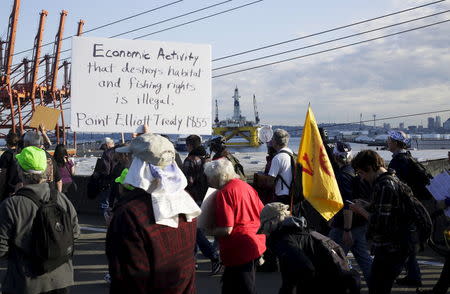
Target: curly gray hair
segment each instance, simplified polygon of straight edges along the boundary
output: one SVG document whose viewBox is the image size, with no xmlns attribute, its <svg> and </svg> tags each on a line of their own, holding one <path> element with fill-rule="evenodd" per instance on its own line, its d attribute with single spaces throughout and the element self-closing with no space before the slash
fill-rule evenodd
<svg viewBox="0 0 450 294">
<path fill-rule="evenodd" d="M 216 188 L 221 188 L 227 184 L 231 180 L 240 177 L 236 173 L 232 164 L 227 158 L 221 158 L 216 160 L 206 163 L 204 167 L 204 172 L 208 179 L 208 183 L 216 183 L 218 187 Z"/>
</svg>

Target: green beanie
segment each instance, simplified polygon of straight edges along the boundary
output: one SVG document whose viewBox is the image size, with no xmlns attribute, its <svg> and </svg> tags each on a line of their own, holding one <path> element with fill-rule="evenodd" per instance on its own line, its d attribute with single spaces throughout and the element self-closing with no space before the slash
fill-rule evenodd
<svg viewBox="0 0 450 294">
<path fill-rule="evenodd" d="M 24 171 L 32 173 L 40 174 L 44 173 L 47 168 L 47 159 L 45 151 L 37 147 L 33 146 L 30 146 L 22 149 L 21 153 L 17 154 L 16 158 L 19 165 Z"/>
</svg>

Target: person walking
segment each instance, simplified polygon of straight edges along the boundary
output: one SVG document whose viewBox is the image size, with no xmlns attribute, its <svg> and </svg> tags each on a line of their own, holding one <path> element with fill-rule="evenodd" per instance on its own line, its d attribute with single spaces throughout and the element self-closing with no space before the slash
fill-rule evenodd
<svg viewBox="0 0 450 294">
<path fill-rule="evenodd" d="M 99 192 L 100 210 L 103 215 L 107 213 L 109 206 L 109 198 L 111 191 L 111 185 L 113 184 L 114 180 L 112 173 L 114 166 L 115 145 L 114 140 L 106 136 L 101 147 L 103 151 L 102 155 L 99 160 L 98 165 L 98 169 L 94 171 L 98 173 L 98 182 L 100 193 Z"/>
<path fill-rule="evenodd" d="M 222 294 L 251 294 L 256 293 L 255 274 L 255 270 L 261 256 L 264 252 L 266 248 L 264 235 L 256 235 L 260 225 L 260 213 L 263 207 L 256 191 L 244 181 L 240 180 L 229 160 L 222 158 L 205 164 L 205 172 L 210 186 L 219 190 L 216 197 L 215 213 L 216 217 L 216 227 L 213 233 L 219 240 L 220 255 L 222 263 L 225 267 L 222 279 Z"/>
<path fill-rule="evenodd" d="M 289 194 L 293 179 L 293 170 L 292 161 L 293 151 L 288 147 L 289 139 L 289 134 L 285 130 L 281 129 L 274 130 L 274 133 L 271 142 L 272 147 L 276 150 L 276 154 L 273 158 L 271 162 L 271 166 L 268 175 L 273 178 L 273 184 L 275 188 L 275 194 L 274 201 L 283 203 L 290 206 L 291 204 L 291 200 Z"/>
<path fill-rule="evenodd" d="M 23 187 L 17 191 L 15 195 L 2 202 L 0 206 L 0 258 L 6 258 L 8 262 L 6 274 L 2 283 L 2 293 L 7 294 L 64 294 L 69 292 L 69 287 L 74 284 L 72 259 L 74 246 L 73 241 L 81 234 L 76 211 L 74 207 L 64 194 L 58 192 L 48 184 L 46 177 L 47 159 L 45 151 L 34 146 L 25 147 L 16 157 L 19 166 L 18 171 Z M 52 255 L 59 258 L 57 263 L 46 271 L 36 270 L 47 260 L 36 260 L 36 239 L 32 237 L 36 232 L 34 219 L 40 216 L 38 202 L 42 203 L 55 202 L 60 209 L 59 213 L 68 215 L 68 222 L 63 224 L 53 219 L 47 219 L 51 225 L 55 221 L 56 233 L 68 232 L 71 241 L 64 251 L 65 256 L 56 256 L 55 247 L 49 248 L 38 248 L 45 251 L 53 250 Z M 59 242 L 63 238 L 56 238 L 46 242 L 45 245 L 55 242 Z"/>
<path fill-rule="evenodd" d="M 395 176 L 395 172 L 386 169 L 384 161 L 379 154 L 372 150 L 361 150 L 352 161 L 352 166 L 359 176 L 370 184 L 372 189 L 371 203 L 366 207 L 360 202 L 355 201 L 355 203 L 348 206 L 356 213 L 361 215 L 369 221 L 368 232 L 367 234 L 372 243 L 372 251 L 374 255 L 369 282 L 369 293 L 372 294 L 390 293 L 394 282 L 397 277 L 401 272 L 404 264 L 411 251 L 415 250 L 415 244 L 412 243 L 412 231 L 408 220 L 407 213 L 404 209 L 404 197 L 413 197 L 412 191 Z M 408 195 L 402 195 L 402 189 L 408 190 Z"/>
<path fill-rule="evenodd" d="M 338 214 L 334 216 L 331 222 L 331 230 L 328 236 L 342 247 L 346 255 L 351 251 L 362 271 L 367 284 L 370 276 L 370 270 L 372 263 L 372 259 L 370 256 L 366 237 L 367 229 L 367 220 L 361 216 L 353 213 L 348 206 L 355 199 L 360 198 L 367 199 L 366 195 L 360 195 L 358 192 L 363 184 L 360 179 L 356 176 L 354 171 L 350 164 L 352 157 L 352 151 L 351 146 L 347 143 L 341 142 L 337 142 L 334 147 L 333 152 L 334 160 L 336 167 L 335 175 L 344 204 L 344 208 Z"/>
<path fill-rule="evenodd" d="M 46 179 L 52 189 L 54 188 L 61 192 L 62 190 L 62 181 L 61 176 L 58 169 L 55 161 L 51 155 L 44 149 L 44 141 L 42 134 L 45 134 L 46 142 L 49 141 L 44 128 L 41 125 L 40 130 L 41 134 L 35 131 L 30 131 L 26 132 L 23 136 L 23 143 L 24 147 L 34 146 L 41 149 L 45 152 L 47 160 Z M 45 145 L 49 146 L 49 143 L 46 143 Z"/>
<path fill-rule="evenodd" d="M 387 168 L 394 170 L 397 177 L 409 186 L 413 192 L 415 197 L 421 201 L 427 201 L 432 199 L 424 184 L 421 184 L 417 177 L 417 169 L 412 168 L 413 160 L 410 152 L 406 150 L 409 142 L 408 136 L 403 131 L 389 131 L 387 142 L 388 149 L 392 154 L 392 158 Z M 420 267 L 417 261 L 416 252 L 412 251 L 408 257 L 405 267 L 406 267 L 406 276 L 396 280 L 398 285 L 412 287 L 422 287 Z"/>
<path fill-rule="evenodd" d="M 106 239 L 106 253 L 108 260 L 111 281 L 110 294 L 128 293 L 139 294 L 153 293 L 190 294 L 195 293 L 195 262 L 193 253 L 196 241 L 196 217 L 202 212 L 190 195 L 184 190 L 187 185 L 187 180 L 175 162 L 175 150 L 173 144 L 168 140 L 159 135 L 146 133 L 132 140 L 129 146 L 117 148 L 116 152 L 124 152 L 133 154 L 133 159 L 122 185 L 128 185 L 128 191 L 121 196 L 114 206 L 112 218 L 108 228 Z"/>
<path fill-rule="evenodd" d="M 9 197 L 15 192 L 16 186 L 19 182 L 17 171 L 17 163 L 15 157 L 17 153 L 17 145 L 20 139 L 19 135 L 11 131 L 6 135 L 6 140 L 7 150 L 4 151 L 0 157 L 0 202 Z"/>
<path fill-rule="evenodd" d="M 70 160 L 67 150 L 64 144 L 58 144 L 55 149 L 53 157 L 57 165 L 62 182 L 62 192 L 67 193 L 69 188 L 73 183 L 72 177 L 75 171 L 75 167 L 74 162 Z"/>
<path fill-rule="evenodd" d="M 214 153 L 212 160 L 216 160 L 220 158 L 225 158 L 229 160 L 232 164 L 234 168 L 235 171 L 241 179 L 245 181 L 247 179 L 246 178 L 243 167 L 237 158 L 229 152 L 225 145 L 226 141 L 225 137 L 224 137 L 220 135 L 212 138 L 208 141 L 208 143 L 210 150 L 211 154 Z"/>
<path fill-rule="evenodd" d="M 280 260 L 280 268 L 282 280 L 282 284 L 278 293 L 282 294 L 337 293 L 347 293 L 356 294 L 360 293 L 359 274 L 348 266 L 348 260 L 339 245 L 319 233 L 310 230 L 304 217 L 297 218 L 290 215 L 289 206 L 278 202 L 266 204 L 260 215 L 261 225 L 258 232 L 267 235 L 267 244 Z M 336 263 L 337 260 L 341 262 L 339 267 Z"/>
<path fill-rule="evenodd" d="M 184 161 L 182 167 L 183 172 L 187 179 L 188 183 L 186 190 L 193 198 L 199 206 L 201 205 L 208 189 L 208 185 L 206 176 L 204 173 L 204 164 L 210 160 L 209 155 L 201 143 L 201 137 L 197 135 L 191 135 L 186 138 L 186 143 L 188 155 Z M 205 257 L 211 260 L 211 275 L 215 275 L 219 273 L 222 267 L 220 262 L 219 257 L 215 243 L 211 243 L 207 238 L 203 230 L 197 227 L 197 245 Z"/>
</svg>

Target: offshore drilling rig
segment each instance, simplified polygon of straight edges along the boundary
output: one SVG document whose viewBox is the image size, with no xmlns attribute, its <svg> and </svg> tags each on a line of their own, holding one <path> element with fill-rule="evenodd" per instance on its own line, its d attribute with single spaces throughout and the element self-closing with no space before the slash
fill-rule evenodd
<svg viewBox="0 0 450 294">
<path fill-rule="evenodd" d="M 257 108 L 255 95 L 253 95 L 253 101 L 255 121 L 247 121 L 245 116 L 242 116 L 241 112 L 239 99 L 241 98 L 237 86 L 234 91 L 234 95 L 232 97 L 234 101 L 234 109 L 232 118 L 220 122 L 218 114 L 218 104 L 216 99 L 215 116 L 213 130 L 214 135 L 221 135 L 225 137 L 227 142 L 226 145 L 233 146 L 245 146 L 256 147 L 261 144 L 258 136 L 258 132 L 260 127 L 260 120 Z"/>
<path fill-rule="evenodd" d="M 15 53 L 15 44 L 20 6 L 20 0 L 14 0 L 14 4 L 9 18 L 7 40 L 0 40 L 0 138 L 4 138 L 9 131 L 16 132 L 22 134 L 29 128 L 28 124 L 37 105 L 49 107 L 61 110 L 59 121 L 54 131 L 56 142 L 66 144 L 67 140 L 66 132 L 68 128 L 65 123 L 64 112 L 64 105 L 68 104 L 70 95 L 70 63 L 66 61 L 61 62 L 60 58 L 63 38 L 65 20 L 68 12 L 64 10 L 60 13 L 59 27 L 53 45 L 53 53 L 41 56 L 44 29 L 48 11 L 42 10 L 40 14 L 39 25 L 36 35 L 31 59 L 24 58 L 16 64 L 12 64 Z M 81 35 L 84 21 L 80 20 L 78 24 L 77 35 Z M 39 76 L 39 71 L 42 66 L 45 70 L 43 75 Z M 62 81 L 58 80 L 62 68 Z"/>
</svg>

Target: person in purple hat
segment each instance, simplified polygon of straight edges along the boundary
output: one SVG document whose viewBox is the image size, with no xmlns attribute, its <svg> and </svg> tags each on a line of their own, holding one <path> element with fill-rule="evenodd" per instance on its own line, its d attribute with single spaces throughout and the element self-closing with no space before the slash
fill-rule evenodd
<svg viewBox="0 0 450 294">
<path fill-rule="evenodd" d="M 421 201 L 425 201 L 433 198 L 426 188 L 426 184 L 429 184 L 429 176 L 422 173 L 426 170 L 414 159 L 413 159 L 411 154 L 407 149 L 410 140 L 404 132 L 400 131 L 389 131 L 387 142 L 388 149 L 392 154 L 392 159 L 387 168 L 394 170 L 397 177 L 411 188 L 415 197 Z M 404 286 L 417 287 L 422 286 L 420 269 L 418 264 L 415 251 L 410 253 L 406 265 L 406 269 L 407 273 L 405 277 L 397 279 L 397 284 Z"/>
</svg>

